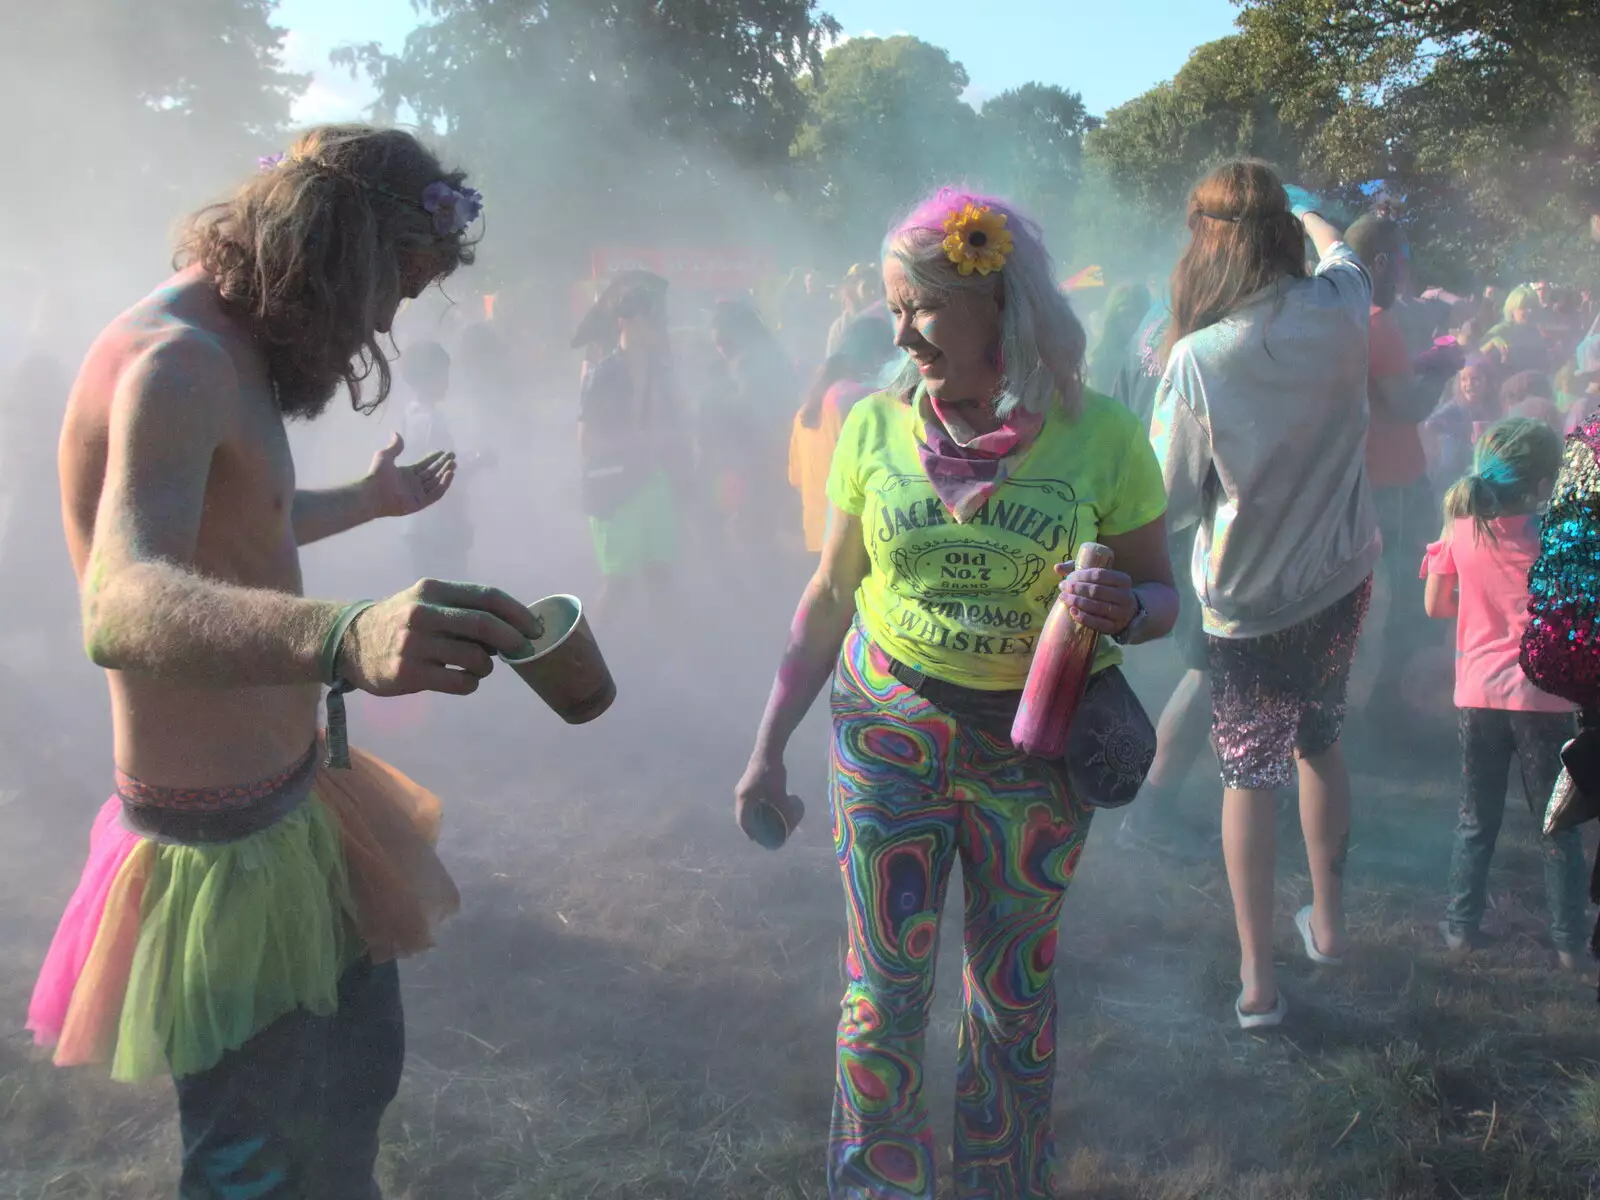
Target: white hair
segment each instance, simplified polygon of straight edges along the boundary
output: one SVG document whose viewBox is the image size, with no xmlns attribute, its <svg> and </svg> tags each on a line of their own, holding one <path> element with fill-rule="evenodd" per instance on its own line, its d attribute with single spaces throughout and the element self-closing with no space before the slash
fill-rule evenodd
<svg viewBox="0 0 1600 1200">
<path fill-rule="evenodd" d="M 995 402 L 995 413 L 1004 419 L 1019 408 L 1044 415 L 1054 403 L 1073 415 L 1081 408 L 1087 335 L 1056 282 L 1053 264 L 1037 225 L 1005 201 L 944 188 L 918 206 L 888 234 L 883 257 L 898 259 L 914 287 L 945 298 L 963 290 L 994 295 L 1001 305 L 1001 330 L 999 350 L 1003 381 Z M 1003 267 L 989 275 L 961 275 L 943 249 L 945 219 L 970 203 L 1005 216 L 1014 246 Z M 915 363 L 907 357 L 889 386 L 908 395 L 920 384 L 920 373 Z"/>
</svg>

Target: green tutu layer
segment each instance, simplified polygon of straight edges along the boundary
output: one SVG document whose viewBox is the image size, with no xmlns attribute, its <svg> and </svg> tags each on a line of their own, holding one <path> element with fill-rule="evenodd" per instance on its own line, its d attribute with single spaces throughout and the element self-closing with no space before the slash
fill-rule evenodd
<svg viewBox="0 0 1600 1200">
<path fill-rule="evenodd" d="M 118 1030 L 112 1073 L 118 1079 L 138 1079 L 168 1071 L 179 1077 L 208 1068 L 278 1018 L 300 1006 L 323 1016 L 336 1010 L 338 979 L 364 948 L 353 930 L 353 908 L 340 837 L 324 804 L 314 796 L 282 821 L 242 841 L 212 846 L 143 843 L 140 849 L 152 855 L 140 906 L 139 930 Z"/>
</svg>

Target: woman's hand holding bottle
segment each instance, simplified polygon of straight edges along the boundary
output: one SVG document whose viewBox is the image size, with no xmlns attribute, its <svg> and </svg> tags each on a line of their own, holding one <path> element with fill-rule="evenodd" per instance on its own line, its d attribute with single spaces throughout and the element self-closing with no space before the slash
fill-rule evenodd
<svg viewBox="0 0 1600 1200">
<path fill-rule="evenodd" d="M 1132 578 L 1123 572 L 1107 568 L 1076 568 L 1073 563 L 1061 563 L 1056 568 L 1064 577 L 1060 586 L 1060 591 L 1074 618 L 1081 625 L 1096 632 L 1114 637 L 1124 632 L 1137 615 L 1138 605 Z"/>
</svg>

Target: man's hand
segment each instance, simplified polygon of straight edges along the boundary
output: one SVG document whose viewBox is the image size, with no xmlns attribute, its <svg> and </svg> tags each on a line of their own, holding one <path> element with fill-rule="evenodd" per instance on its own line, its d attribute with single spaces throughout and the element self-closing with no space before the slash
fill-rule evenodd
<svg viewBox="0 0 1600 1200">
<path fill-rule="evenodd" d="M 401 466 L 397 459 L 404 448 L 404 439 L 396 432 L 389 444 L 376 454 L 366 481 L 377 517 L 401 517 L 414 514 L 434 504 L 446 494 L 456 474 L 456 459 L 453 453 L 435 451 L 417 462 Z"/>
<path fill-rule="evenodd" d="M 373 606 L 358 617 L 346 636 L 340 661 L 342 677 L 361 690 L 381 697 L 429 691 L 460 695 L 471 694 L 492 669 L 494 653 L 517 655 L 538 632 L 534 618 L 526 607 L 499 589 L 473 584 L 423 580 L 405 591 Z"/>
</svg>

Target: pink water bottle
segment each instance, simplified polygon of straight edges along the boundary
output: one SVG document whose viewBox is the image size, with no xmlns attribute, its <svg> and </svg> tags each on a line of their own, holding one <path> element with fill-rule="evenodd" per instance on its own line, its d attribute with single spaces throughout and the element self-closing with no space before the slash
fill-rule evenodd
<svg viewBox="0 0 1600 1200">
<path fill-rule="evenodd" d="M 1100 634 L 1079 624 L 1072 616 L 1067 598 L 1059 596 L 1050 611 L 1040 635 L 1011 734 L 1013 745 L 1032 756 L 1054 760 L 1064 755 L 1070 724 L 1088 685 L 1099 646 Z M 1099 543 L 1082 543 L 1075 562 L 1078 570 L 1111 568 L 1114 558 L 1112 550 Z"/>
</svg>

